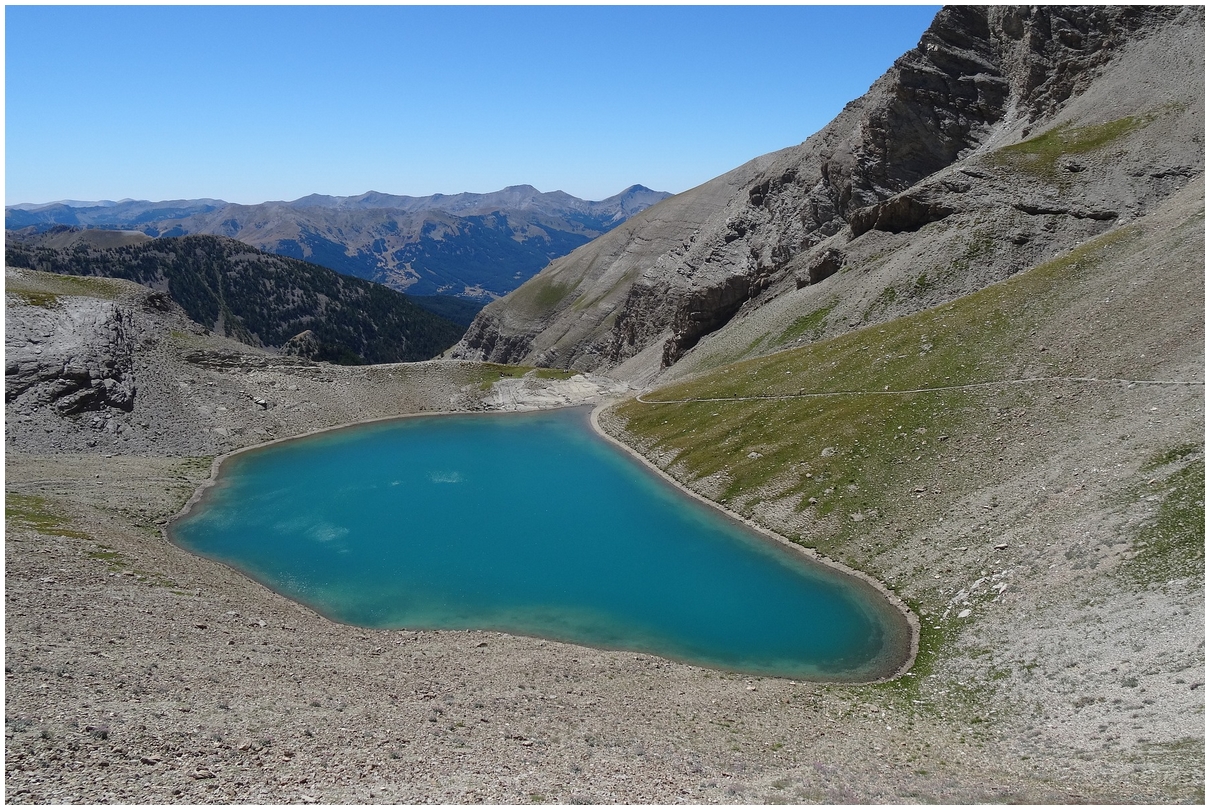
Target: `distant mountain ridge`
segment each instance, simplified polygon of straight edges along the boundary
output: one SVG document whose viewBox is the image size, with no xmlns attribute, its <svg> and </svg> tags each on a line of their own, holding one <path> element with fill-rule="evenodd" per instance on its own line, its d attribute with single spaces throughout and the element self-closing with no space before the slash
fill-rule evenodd
<svg viewBox="0 0 1210 810">
<path fill-rule="evenodd" d="M 6 229 L 46 228 L 54 225 L 140 231 L 152 237 L 206 234 L 230 237 L 265 251 L 319 264 L 342 273 L 372 280 L 416 296 L 452 295 L 484 304 L 508 293 L 550 263 L 670 195 L 637 184 L 607 199 L 588 202 L 561 191 L 542 192 L 529 185 L 517 185 L 489 193 L 434 194 L 423 198 L 374 192 L 345 197 L 315 194 L 293 200 L 244 205 L 211 199 L 158 201 L 131 200 L 7 205 Z"/>
</svg>

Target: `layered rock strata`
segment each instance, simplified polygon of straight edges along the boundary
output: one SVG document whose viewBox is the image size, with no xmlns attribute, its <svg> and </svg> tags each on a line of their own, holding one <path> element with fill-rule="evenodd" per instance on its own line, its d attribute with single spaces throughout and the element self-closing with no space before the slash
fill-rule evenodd
<svg viewBox="0 0 1210 810">
<path fill-rule="evenodd" d="M 678 362 L 704 338 L 775 293 L 822 281 L 841 269 L 837 259 L 846 244 L 869 234 L 915 233 L 933 223 L 970 230 L 974 219 L 994 217 L 1013 229 L 1016 215 L 1071 217 L 1090 223 L 1090 227 L 1056 224 L 1030 237 L 1031 250 L 1006 253 L 982 265 L 949 291 L 955 296 L 1000 278 L 1115 224 L 1126 209 L 1137 217 L 1181 184 L 1158 182 L 1143 165 L 1085 173 L 1078 160 L 1056 167 L 1057 176 L 1040 176 L 994 160 L 997 150 L 1062 124 L 1064 114 L 1078 126 L 1095 120 L 1095 112 L 1070 113 L 1103 76 L 1124 53 L 1187 46 L 1192 39 L 1179 31 L 1205 32 L 1201 10 L 1174 8 L 957 8 L 944 9 L 919 41 L 863 97 L 849 104 L 829 125 L 799 146 L 768 155 L 637 215 L 624 226 L 556 262 L 509 297 L 484 309 L 451 355 L 458 358 L 533 363 L 647 378 Z M 1110 112 L 1145 123 L 1187 110 L 1200 91 L 1181 95 L 1180 77 L 1155 76 L 1152 99 L 1115 99 Z M 1204 167 L 1200 144 L 1188 141 L 1173 170 L 1186 181 Z"/>
</svg>

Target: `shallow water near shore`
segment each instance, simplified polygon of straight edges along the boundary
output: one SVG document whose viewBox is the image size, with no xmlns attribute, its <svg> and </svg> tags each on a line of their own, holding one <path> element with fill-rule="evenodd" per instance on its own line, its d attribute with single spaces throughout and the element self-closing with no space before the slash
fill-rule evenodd
<svg viewBox="0 0 1210 810">
<path fill-rule="evenodd" d="M 586 408 L 520 414 L 430 416 L 380 422 L 333 431 L 236 454 L 224 462 L 215 483 L 189 513 L 169 527 L 172 540 L 186 549 L 227 564 L 336 621 L 373 628 L 493 630 L 648 653 L 710 667 L 755 674 L 831 680 L 868 680 L 893 674 L 909 655 L 910 631 L 902 614 L 870 584 L 808 559 L 685 494 L 591 431 Z"/>
</svg>

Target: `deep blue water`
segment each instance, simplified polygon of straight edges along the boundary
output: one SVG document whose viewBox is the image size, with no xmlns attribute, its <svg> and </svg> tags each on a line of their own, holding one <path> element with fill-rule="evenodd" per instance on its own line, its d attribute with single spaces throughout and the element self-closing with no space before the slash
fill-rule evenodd
<svg viewBox="0 0 1210 810">
<path fill-rule="evenodd" d="M 587 408 L 524 414 L 415 417 L 333 431 L 236 455 L 223 464 L 217 482 L 192 511 L 171 527 L 172 540 L 193 552 L 228 563 L 274 589 L 337 621 L 374 628 L 499 630 L 615 649 L 632 650 L 734 671 L 805 678 L 862 679 L 891 673 L 906 659 L 910 633 L 901 614 L 868 584 L 819 566 L 685 495 L 590 430 Z"/>
</svg>

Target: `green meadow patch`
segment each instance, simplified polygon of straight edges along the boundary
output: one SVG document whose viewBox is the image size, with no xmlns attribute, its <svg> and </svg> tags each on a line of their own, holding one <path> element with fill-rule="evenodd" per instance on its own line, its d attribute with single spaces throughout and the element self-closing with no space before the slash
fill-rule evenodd
<svg viewBox="0 0 1210 810">
<path fill-rule="evenodd" d="M 58 511 L 43 497 L 7 492 L 5 496 L 5 512 L 6 520 L 19 527 L 32 530 L 42 535 L 65 537 L 80 539 L 92 539 L 87 535 L 69 527 L 69 519 Z"/>
<path fill-rule="evenodd" d="M 566 380 L 579 373 L 573 370 L 546 368 L 489 363 L 482 363 L 475 366 L 474 373 L 478 378 L 480 390 L 489 390 L 494 383 L 503 378 L 520 378 L 532 372 L 532 376 L 538 379 L 549 380 Z"/>
<path fill-rule="evenodd" d="M 1157 512 L 1138 532 L 1134 545 L 1136 553 L 1123 567 L 1123 572 L 1128 578 L 1141 584 L 1160 584 L 1175 579 L 1205 580 L 1205 459 L 1200 447 L 1186 445 L 1158 455 L 1146 469 L 1153 469 L 1184 461 L 1183 465 L 1160 480 L 1147 484 L 1143 491 L 1161 497 Z"/>
<path fill-rule="evenodd" d="M 1129 116 L 1101 124 L 1079 127 L 1068 125 L 1056 127 L 1028 140 L 1002 148 L 993 155 L 993 160 L 998 164 L 1026 171 L 1052 180 L 1058 176 L 1058 162 L 1064 156 L 1088 153 L 1104 148 L 1120 138 L 1154 121 L 1155 115 L 1138 116 Z"/>
</svg>

